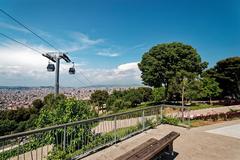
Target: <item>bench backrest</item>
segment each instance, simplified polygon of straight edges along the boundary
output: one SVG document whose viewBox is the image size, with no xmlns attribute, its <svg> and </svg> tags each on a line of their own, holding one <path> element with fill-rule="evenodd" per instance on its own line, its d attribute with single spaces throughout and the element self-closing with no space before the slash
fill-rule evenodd
<svg viewBox="0 0 240 160">
<path fill-rule="evenodd" d="M 150 145 L 154 143 L 158 142 L 158 140 L 154 138 L 152 138 L 147 141 L 138 146 L 124 154 L 114 160 L 124 160 L 129 158 L 133 156 L 139 152 L 141 152 L 141 150 L 143 150 Z"/>
<path fill-rule="evenodd" d="M 114 160 L 140 160 L 138 159 L 145 160 L 149 160 L 156 156 L 157 155 L 165 148 L 169 145 L 172 145 L 173 142 L 178 136 L 179 138 L 180 134 L 176 132 L 172 132 L 167 135 L 159 140 L 153 139 L 153 138 L 149 140 L 137 147 L 121 156 Z"/>
</svg>

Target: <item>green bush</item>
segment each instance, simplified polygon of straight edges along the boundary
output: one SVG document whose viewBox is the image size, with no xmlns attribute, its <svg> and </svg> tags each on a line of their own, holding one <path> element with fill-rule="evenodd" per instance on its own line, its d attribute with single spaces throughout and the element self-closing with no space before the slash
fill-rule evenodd
<svg viewBox="0 0 240 160">
<path fill-rule="evenodd" d="M 126 108 L 134 108 L 136 107 L 143 102 L 152 101 L 153 97 L 151 88 L 143 87 L 141 87 L 137 89 L 130 89 L 122 91 L 113 91 L 113 92 L 109 97 L 106 102 L 107 110 L 110 111 L 110 110 L 115 112 Z"/>
<path fill-rule="evenodd" d="M 164 117 L 159 121 L 164 124 L 177 125 L 180 123 L 180 120 L 176 118 L 170 117 Z"/>
<path fill-rule="evenodd" d="M 38 111 L 34 108 L 20 108 L 16 110 L 6 110 L 0 111 L 0 126 L 4 127 L 0 129 L 0 135 L 5 135 L 7 134 L 19 132 L 34 128 L 35 124 L 34 125 L 34 120 L 36 119 Z"/>
<path fill-rule="evenodd" d="M 0 136 L 2 136 L 8 133 L 9 135 L 10 133 L 10 132 L 14 131 L 18 126 L 16 122 L 17 121 L 11 120 L 7 120 L 9 119 L 5 120 L 1 120 L 0 123 Z"/>
<path fill-rule="evenodd" d="M 85 101 L 77 100 L 72 98 L 68 99 L 64 97 L 55 100 L 55 102 L 48 102 L 40 112 L 40 114 L 37 120 L 36 121 L 36 125 L 39 129 L 40 128 L 53 125 L 60 124 L 88 119 L 96 116 L 96 112 L 93 111 L 90 106 Z M 49 96 L 48 98 L 52 100 Z"/>
</svg>

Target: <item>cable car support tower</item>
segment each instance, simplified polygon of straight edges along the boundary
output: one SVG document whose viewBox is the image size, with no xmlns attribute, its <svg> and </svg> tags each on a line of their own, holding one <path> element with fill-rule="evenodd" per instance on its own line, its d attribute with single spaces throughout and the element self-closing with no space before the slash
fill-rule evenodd
<svg viewBox="0 0 240 160">
<path fill-rule="evenodd" d="M 50 72 L 54 72 L 55 69 L 55 95 L 58 95 L 59 93 L 59 75 L 60 61 L 61 59 L 66 60 L 64 61 L 68 63 L 72 62 L 74 64 L 69 58 L 67 55 L 67 53 L 59 52 L 47 52 L 49 53 L 41 54 L 45 57 L 49 59 L 49 63 L 47 67 L 47 70 Z M 74 66 L 69 69 L 69 74 L 75 74 L 75 70 L 74 65 L 72 65 Z M 54 64 L 50 63 L 50 61 L 56 63 L 56 71 L 55 68 Z"/>
</svg>

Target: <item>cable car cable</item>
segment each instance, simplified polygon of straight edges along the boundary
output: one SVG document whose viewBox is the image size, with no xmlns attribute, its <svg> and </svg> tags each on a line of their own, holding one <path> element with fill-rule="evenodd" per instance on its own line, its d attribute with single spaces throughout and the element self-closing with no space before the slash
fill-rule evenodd
<svg viewBox="0 0 240 160">
<path fill-rule="evenodd" d="M 79 79 L 75 76 L 74 77 L 74 78 L 85 86 L 87 86 L 86 83 L 85 83 Z"/>
<path fill-rule="evenodd" d="M 18 24 L 23 27 L 27 30 L 29 31 L 44 42 L 56 50 L 60 52 L 60 50 L 58 49 L 49 42 L 40 36 L 36 33 L 32 31 L 32 30 L 22 23 L 8 13 L 2 9 L 0 7 L 0 11 L 4 14 L 10 18 Z M 3 36 L 16 42 L 25 46 L 26 47 L 31 49 L 39 53 L 43 54 L 42 52 L 38 51 L 35 49 L 25 44 L 18 41 L 7 36 L 3 34 L 2 34 Z M 93 83 L 80 71 L 79 71 L 82 76 L 91 84 Z"/>
<path fill-rule="evenodd" d="M 91 84 L 93 83 L 79 70 L 79 73 Z"/>
<path fill-rule="evenodd" d="M 18 20 L 2 9 L 0 7 L 0 11 L 4 14 L 10 18 L 18 24 L 23 27 L 27 30 L 33 34 L 41 40 L 56 50 L 60 52 L 60 50 L 58 49 L 49 42 L 40 36 L 36 33 L 34 32 L 29 28 Z"/>
<path fill-rule="evenodd" d="M 41 54 L 45 54 L 44 53 L 38 50 L 33 48 L 28 45 L 21 42 L 13 38 L 8 36 L 5 34 L 0 32 L 0 36 L 1 35 L 6 38 L 17 43 L 22 45 L 32 50 Z"/>
</svg>

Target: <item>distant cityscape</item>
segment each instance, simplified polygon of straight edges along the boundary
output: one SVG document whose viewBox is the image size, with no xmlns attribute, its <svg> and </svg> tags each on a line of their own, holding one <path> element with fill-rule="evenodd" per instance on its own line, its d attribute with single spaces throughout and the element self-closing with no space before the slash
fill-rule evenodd
<svg viewBox="0 0 240 160">
<path fill-rule="evenodd" d="M 32 102 L 36 99 L 42 99 L 47 95 L 51 93 L 54 93 L 54 88 L 52 87 L 14 87 L 2 86 L 4 87 L 0 87 L 0 110 L 10 109 L 11 110 L 15 110 L 22 107 L 27 108 L 31 106 Z M 96 90 L 107 90 L 110 95 L 114 90 L 125 90 L 129 88 L 136 88 L 137 86 L 133 87 L 125 86 L 88 86 L 90 87 L 80 88 L 64 87 L 60 88 L 60 93 L 61 93 L 68 97 L 74 97 L 79 100 L 89 100 L 92 93 Z"/>
</svg>

